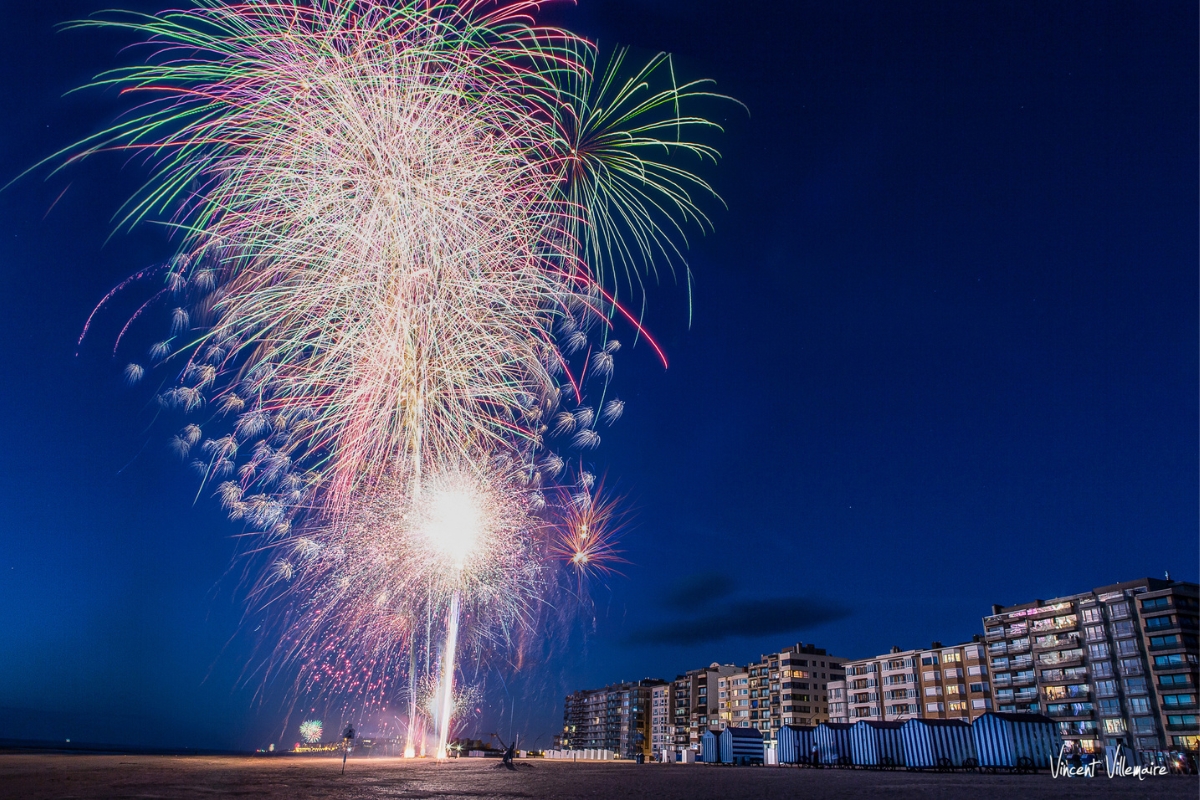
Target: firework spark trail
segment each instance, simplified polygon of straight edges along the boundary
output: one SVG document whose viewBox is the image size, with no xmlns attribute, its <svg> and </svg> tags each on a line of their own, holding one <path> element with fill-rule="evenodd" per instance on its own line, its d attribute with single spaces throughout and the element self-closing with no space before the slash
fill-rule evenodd
<svg viewBox="0 0 1200 800">
<path fill-rule="evenodd" d="M 461 594 L 456 591 L 452 597 L 447 619 L 447 636 L 443 653 L 442 678 L 439 692 L 440 706 L 438 718 L 438 743 L 435 756 L 440 759 L 447 758 L 447 745 L 454 704 L 454 675 L 455 675 Z"/>
<path fill-rule="evenodd" d="M 141 100 L 115 125 L 59 155 L 69 162 L 110 149 L 144 153 L 154 176 L 123 210 L 122 225 L 169 213 L 181 240 L 179 255 L 162 271 L 173 306 L 171 337 L 151 347 L 150 360 L 173 364 L 178 376 L 160 402 L 209 419 L 189 424 L 173 441 L 233 516 L 264 537 L 257 550 L 273 559 L 254 596 L 289 609 L 279 659 L 303 664 L 297 689 L 390 693 L 408 661 L 410 747 L 416 744 L 418 651 L 428 660 L 443 633 L 443 702 L 452 699 L 456 650 L 504 645 L 518 628 L 534 626 L 552 588 L 555 559 L 582 576 L 612 562 L 612 511 L 581 466 L 570 502 L 547 506 L 565 461 L 546 447 L 557 433 L 583 451 L 599 444 L 597 425 L 619 419 L 624 403 L 607 395 L 614 355 L 613 319 L 624 319 L 664 357 L 620 297 L 622 281 L 633 289 L 660 259 L 674 264 L 685 223 L 708 225 L 692 194 L 713 194 L 704 180 L 671 162 L 679 154 L 715 160 L 716 151 L 681 134 L 715 125 L 680 111 L 681 101 L 710 96 L 703 83 L 676 84 L 669 56 L 659 55 L 639 70 L 624 70 L 624 50 L 596 71 L 596 48 L 572 34 L 532 23 L 538 2 L 330 0 L 320 3 L 195 1 L 195 7 L 152 15 L 117 14 L 75 23 L 74 27 L 127 29 L 153 48 L 147 63 L 103 73 L 94 84 Z M 481 511 L 469 555 L 449 563 L 428 534 L 432 514 L 448 495 Z M 448 706 L 436 712 L 440 752 L 450 726 Z M 585 406 L 584 383 L 600 382 L 600 405 Z M 546 525 L 543 517 L 561 512 L 563 526 Z M 140 379 L 144 367 L 130 363 L 127 379 Z"/>
</svg>

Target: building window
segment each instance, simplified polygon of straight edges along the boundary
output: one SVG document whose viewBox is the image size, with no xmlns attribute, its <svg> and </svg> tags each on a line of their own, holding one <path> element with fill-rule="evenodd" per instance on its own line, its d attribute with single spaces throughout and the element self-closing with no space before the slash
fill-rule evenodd
<svg viewBox="0 0 1200 800">
<path fill-rule="evenodd" d="M 1136 674 L 1140 674 L 1142 671 L 1142 663 L 1140 658 L 1125 658 L 1127 659 L 1122 659 L 1121 664 L 1122 673 L 1127 675 Z"/>
<path fill-rule="evenodd" d="M 1197 716 L 1194 714 L 1187 714 L 1183 715 L 1170 715 L 1167 717 L 1168 725 L 1175 726 L 1186 726 L 1193 727 L 1197 725 Z"/>
<path fill-rule="evenodd" d="M 1109 613 L 1111 618 L 1116 619 L 1128 617 L 1130 613 L 1129 603 L 1125 602 L 1117 602 L 1119 603 L 1114 603 L 1109 606 Z"/>
<path fill-rule="evenodd" d="M 1124 734 L 1126 730 L 1125 720 L 1118 718 L 1114 719 L 1106 719 L 1103 721 L 1104 727 L 1104 732 L 1109 735 L 1117 735 Z"/>
<path fill-rule="evenodd" d="M 971 683 L 969 689 L 970 693 L 985 693 L 987 689 L 987 683 Z"/>
<path fill-rule="evenodd" d="M 1197 655 L 1189 653 L 1177 653 L 1168 655 L 1155 657 L 1155 665 L 1159 667 L 1172 667 L 1193 664 L 1197 663 Z"/>
<path fill-rule="evenodd" d="M 1131 677 L 1125 679 L 1126 694 L 1142 694 L 1146 693 L 1147 689 L 1146 679 L 1143 677 Z"/>
<path fill-rule="evenodd" d="M 1137 641 L 1134 639 L 1122 639 L 1117 641 L 1117 653 L 1120 655 L 1134 655 L 1138 653 Z"/>
<path fill-rule="evenodd" d="M 1099 607 L 1089 607 L 1082 610 L 1083 618 L 1084 623 L 1095 623 L 1102 622 L 1102 613 Z"/>
<path fill-rule="evenodd" d="M 1189 675 L 1185 674 L 1170 674 L 1159 676 L 1159 684 L 1163 686 L 1185 685 L 1189 684 L 1190 680 Z"/>
<path fill-rule="evenodd" d="M 1108 643 L 1089 644 L 1089 657 L 1094 660 L 1099 659 L 1104 659 L 1110 657 L 1110 649 Z"/>
<path fill-rule="evenodd" d="M 1128 699 L 1128 703 L 1131 714 L 1149 714 L 1151 711 L 1148 698 L 1144 697 L 1134 697 Z"/>
<path fill-rule="evenodd" d="M 1169 694 L 1162 697 L 1163 705 L 1168 708 L 1181 706 L 1196 705 L 1196 694 Z"/>
<path fill-rule="evenodd" d="M 1163 609 L 1169 606 L 1168 597 L 1159 597 L 1142 601 L 1142 606 L 1143 610 Z"/>
<path fill-rule="evenodd" d="M 1117 686 L 1115 680 L 1100 680 L 1095 683 L 1097 696 L 1115 696 L 1117 693 Z"/>
<path fill-rule="evenodd" d="M 1115 698 L 1099 699 L 1099 709 L 1101 715 L 1110 716 L 1119 716 L 1121 713 L 1119 700 Z"/>
<path fill-rule="evenodd" d="M 1111 677 L 1114 675 L 1112 663 L 1107 661 L 1103 661 L 1092 664 L 1093 675 L 1098 678 Z"/>
<path fill-rule="evenodd" d="M 944 710 L 944 704 L 939 702 L 935 703 L 927 703 L 926 708 L 927 712 L 934 713 Z"/>
<path fill-rule="evenodd" d="M 1114 636 L 1119 637 L 1124 637 L 1133 636 L 1135 632 L 1133 622 L 1130 620 L 1124 620 L 1120 621 L 1114 621 L 1113 626 Z"/>
</svg>

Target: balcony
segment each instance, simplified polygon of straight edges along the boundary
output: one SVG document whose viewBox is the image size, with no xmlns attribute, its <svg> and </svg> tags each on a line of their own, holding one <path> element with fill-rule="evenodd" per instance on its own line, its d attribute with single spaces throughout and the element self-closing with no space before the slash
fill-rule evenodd
<svg viewBox="0 0 1200 800">
<path fill-rule="evenodd" d="M 988 654 L 993 656 L 1006 654 L 1008 651 L 1006 642 L 1001 641 L 999 642 L 995 642 L 988 644 Z"/>
<path fill-rule="evenodd" d="M 1036 690 L 1023 690 L 1014 694 L 1014 701 L 1019 703 L 1024 702 L 1033 702 L 1037 700 L 1038 695 Z"/>
</svg>

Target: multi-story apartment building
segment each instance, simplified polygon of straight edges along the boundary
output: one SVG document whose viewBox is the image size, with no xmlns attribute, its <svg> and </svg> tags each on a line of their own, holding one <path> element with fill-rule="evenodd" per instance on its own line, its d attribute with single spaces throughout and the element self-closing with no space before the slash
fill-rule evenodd
<svg viewBox="0 0 1200 800">
<path fill-rule="evenodd" d="M 665 682 L 659 685 L 653 686 L 651 690 L 650 712 L 651 718 L 650 725 L 651 755 L 654 760 L 661 760 L 663 752 L 674 751 L 674 726 L 672 722 L 672 712 L 673 684 Z"/>
<path fill-rule="evenodd" d="M 1196 741 L 1195 693 L 1197 652 L 1196 584 L 1146 578 L 1110 585 L 1071 596 L 1010 606 L 994 606 L 984 625 L 997 710 L 1044 713 L 1057 721 L 1069 751 L 1092 752 L 1119 744 L 1136 749 L 1160 749 Z"/>
<path fill-rule="evenodd" d="M 894 647 L 885 655 L 845 662 L 845 680 L 830 684 L 830 720 L 836 722 L 853 722 L 858 720 L 893 721 L 916 718 L 973 720 L 992 708 L 991 690 L 983 645 L 976 641 L 949 646 L 934 641 L 930 648 L 906 650 Z"/>
<path fill-rule="evenodd" d="M 921 651 L 918 678 L 918 704 L 921 717 L 927 719 L 957 719 L 970 722 L 993 708 L 993 696 L 984 648 L 977 635 L 974 641 L 946 647 L 935 641 L 929 650 Z M 885 685 L 885 702 L 887 694 Z"/>
<path fill-rule="evenodd" d="M 1170 749 L 1200 749 L 1200 726 L 1197 721 L 1198 671 L 1197 641 L 1200 606 L 1200 595 L 1196 584 L 1177 583 L 1168 587 L 1148 591 L 1136 597 L 1137 608 L 1141 621 L 1143 645 L 1149 655 L 1153 690 L 1165 739 L 1163 743 Z M 1154 749 L 1144 737 L 1140 737 L 1143 749 Z"/>
<path fill-rule="evenodd" d="M 750 711 L 749 688 L 749 676 L 747 671 L 740 671 L 727 676 L 721 676 L 718 680 L 718 701 L 719 723 L 720 727 L 749 727 Z"/>
<path fill-rule="evenodd" d="M 672 723 L 675 749 L 699 749 L 700 739 L 706 729 L 720 729 L 719 704 L 719 680 L 740 670 L 735 665 L 722 665 L 715 662 L 708 667 L 689 671 L 677 677 L 672 683 Z"/>
<path fill-rule="evenodd" d="M 584 690 L 567 696 L 564 707 L 564 728 L 561 741 L 564 749 L 604 749 L 613 751 L 620 758 L 635 758 L 639 753 L 649 755 L 651 746 L 650 728 L 652 691 L 655 687 L 663 685 L 664 681 L 646 680 L 616 684 L 597 690 Z"/>
<path fill-rule="evenodd" d="M 828 719 L 828 682 L 844 678 L 843 659 L 829 655 L 825 649 L 801 642 L 775 653 L 764 654 L 758 662 L 746 666 L 749 695 L 749 727 L 758 727 L 767 743 L 774 740 L 782 724 L 815 725 Z"/>
</svg>

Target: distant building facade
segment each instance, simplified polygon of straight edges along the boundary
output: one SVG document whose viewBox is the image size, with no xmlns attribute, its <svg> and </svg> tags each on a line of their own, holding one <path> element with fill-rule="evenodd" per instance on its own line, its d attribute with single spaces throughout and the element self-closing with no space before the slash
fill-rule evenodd
<svg viewBox="0 0 1200 800">
<path fill-rule="evenodd" d="M 829 719 L 828 685 L 844 678 L 842 660 L 811 644 L 797 643 L 778 652 L 763 655 L 759 661 L 748 665 L 740 670 L 718 678 L 718 709 L 717 724 L 711 728 L 746 727 L 759 729 L 765 742 L 775 741 L 782 725 L 814 726 Z"/>
<path fill-rule="evenodd" d="M 845 662 L 845 680 L 830 684 L 830 722 L 852 722 L 862 719 L 873 721 L 902 721 L 908 719 L 956 719 L 969 722 L 992 709 L 993 703 L 984 647 L 978 640 L 950 646 L 935 641 L 929 648 L 903 650 L 894 646 L 888 654 Z"/>
<path fill-rule="evenodd" d="M 561 742 L 563 749 L 573 750 L 590 749 L 611 750 L 621 758 L 636 758 L 637 754 L 651 755 L 651 738 L 652 698 L 653 690 L 666 682 L 647 679 L 639 681 L 616 684 L 596 690 L 579 691 L 567 696 L 564 706 L 564 726 Z"/>
<path fill-rule="evenodd" d="M 674 751 L 674 726 L 672 722 L 672 713 L 673 683 L 664 682 L 651 688 L 650 714 L 651 718 L 651 756 L 656 760 L 662 760 L 663 752 Z"/>
<path fill-rule="evenodd" d="M 1041 713 L 1055 719 L 1069 752 L 1093 752 L 1120 744 L 1133 749 L 1195 748 L 1198 738 L 1196 715 L 1198 585 L 1191 583 L 1147 578 L 1100 587 L 1080 594 L 1010 606 L 996 606 L 983 621 L 998 711 Z"/>
<path fill-rule="evenodd" d="M 727 677 L 739 671 L 738 667 L 728 664 L 724 665 L 714 662 L 707 667 L 689 671 L 677 677 L 672 683 L 672 712 L 673 746 L 678 750 L 699 750 L 701 737 L 707 729 L 717 730 L 721 729 L 719 713 L 719 682 L 722 677 Z"/>
<path fill-rule="evenodd" d="M 781 726 L 785 724 L 811 726 L 828 720 L 828 683 L 845 678 L 844 659 L 829 655 L 825 649 L 810 644 L 798 643 L 777 652 L 763 655 L 758 663 L 747 666 L 748 686 L 750 693 L 750 727 L 757 727 L 768 744 L 776 740 Z"/>
<path fill-rule="evenodd" d="M 610 750 L 625 759 L 642 754 L 658 759 L 685 751 L 699 751 L 702 734 L 727 728 L 756 728 L 770 747 L 783 725 L 814 726 L 822 722 L 895 721 L 918 718 L 972 722 L 988 711 L 1043 714 L 1054 720 L 1069 752 L 1096 752 L 1119 744 L 1134 750 L 1197 749 L 1200 745 L 1197 698 L 1200 624 L 1200 587 L 1195 583 L 1145 578 L 1101 587 L 1076 595 L 1009 606 L 995 606 L 983 620 L 984 634 L 967 643 L 905 650 L 894 647 L 887 654 L 852 661 L 829 655 L 823 648 L 798 643 L 744 666 L 716 663 L 678 675 L 673 681 L 645 680 L 576 693 L 566 697 L 562 748 Z"/>
</svg>

